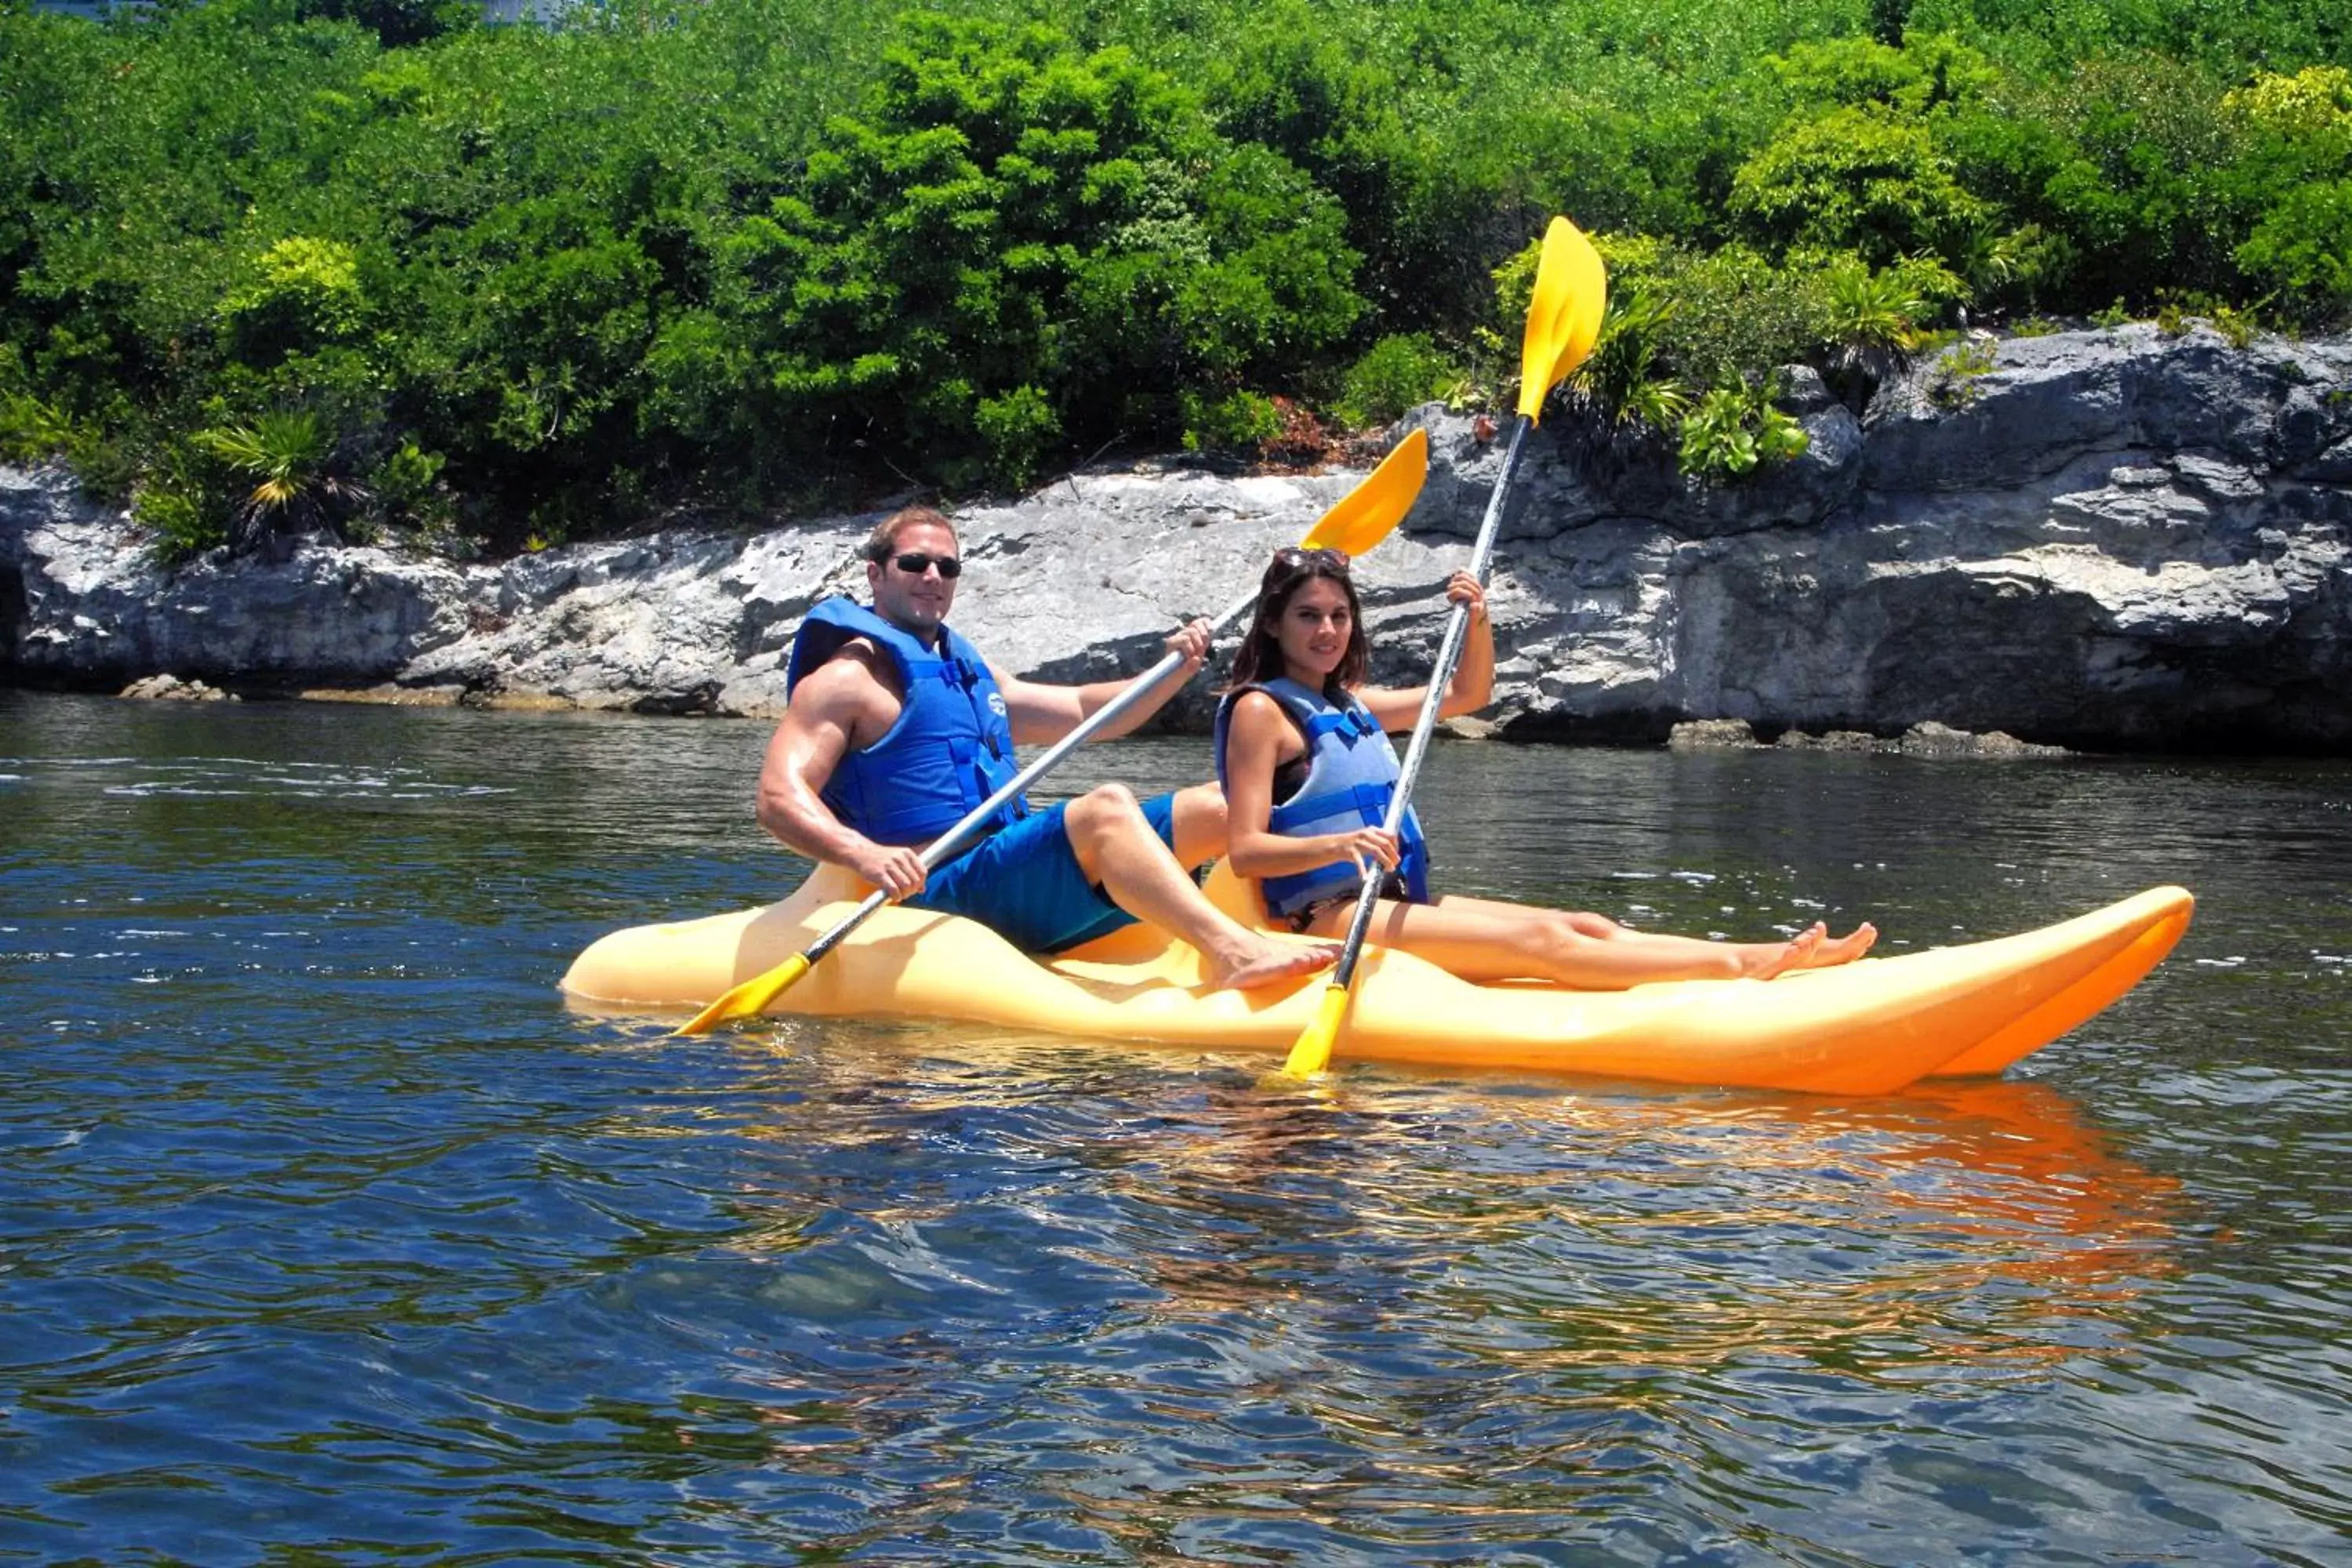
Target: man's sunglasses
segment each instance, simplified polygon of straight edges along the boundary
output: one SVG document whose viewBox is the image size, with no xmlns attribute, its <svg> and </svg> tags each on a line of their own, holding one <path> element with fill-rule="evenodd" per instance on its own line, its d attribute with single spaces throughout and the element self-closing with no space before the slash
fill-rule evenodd
<svg viewBox="0 0 2352 1568">
<path fill-rule="evenodd" d="M 895 554 L 890 559 L 893 564 L 907 574 L 920 577 L 929 567 L 936 566 L 941 578 L 951 581 L 960 576 L 961 566 L 961 559 L 952 555 L 935 555 L 919 552 L 908 552 Z"/>
<path fill-rule="evenodd" d="M 1346 552 L 1332 548 L 1284 547 L 1276 551 L 1275 559 L 1281 564 L 1292 568 L 1320 567 L 1333 568 L 1344 573 L 1349 568 L 1349 557 Z"/>
</svg>

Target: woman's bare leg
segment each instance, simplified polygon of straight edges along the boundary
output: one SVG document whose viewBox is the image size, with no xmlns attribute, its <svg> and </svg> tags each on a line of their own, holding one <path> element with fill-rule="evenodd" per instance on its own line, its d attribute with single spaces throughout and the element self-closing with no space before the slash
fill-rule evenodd
<svg viewBox="0 0 2352 1568">
<path fill-rule="evenodd" d="M 1826 938 L 1819 924 L 1793 938 L 1764 942 L 1731 942 L 1634 931 L 1596 914 L 1555 910 L 1494 900 L 1449 896 L 1425 906 L 1382 900 L 1372 922 L 1370 941 L 1415 953 L 1465 979 L 1480 982 L 1510 978 L 1547 979 L 1580 989 L 1615 990 L 1649 982 L 1704 978 L 1766 978 L 1818 963 Z M 1825 962 L 1845 962 L 1865 951 L 1875 933 L 1867 926 L 1833 944 L 1839 954 Z M 1324 910 L 1312 927 L 1316 934 L 1343 936 L 1352 906 Z"/>
<path fill-rule="evenodd" d="M 1217 784 L 1209 782 L 1173 792 L 1171 812 L 1172 848 L 1179 864 L 1189 870 L 1224 855 L 1228 840 L 1227 809 L 1224 796 Z"/>
</svg>

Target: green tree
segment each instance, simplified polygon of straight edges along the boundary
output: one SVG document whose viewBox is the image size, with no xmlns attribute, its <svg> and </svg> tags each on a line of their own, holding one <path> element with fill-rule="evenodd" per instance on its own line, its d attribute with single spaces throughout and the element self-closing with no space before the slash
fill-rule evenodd
<svg viewBox="0 0 2352 1568">
<path fill-rule="evenodd" d="M 802 187 L 740 226 L 722 251 L 730 295 L 758 353 L 774 420 L 804 440 L 867 441 L 875 454 L 962 484 L 989 464 L 1013 468 L 1021 452 L 990 450 L 980 411 L 1031 455 L 1066 442 L 1173 434 L 1182 394 L 1284 384 L 1297 365 L 1339 341 L 1360 310 L 1339 207 L 1277 153 L 1223 142 L 1192 95 L 1118 47 L 1084 55 L 1055 31 L 916 17 L 858 117 L 836 120 L 811 156 Z M 1004 399 L 1025 387 L 1019 421 L 1008 422 Z"/>
<path fill-rule="evenodd" d="M 2308 68 L 2290 75 L 2268 72 L 2223 98 L 2223 110 L 2245 130 L 2250 145 L 2237 175 L 2259 216 L 2233 254 L 2238 264 L 2270 288 L 2287 315 L 2312 325 L 2334 325 L 2352 314 L 2352 71 L 2331 66 Z"/>
<path fill-rule="evenodd" d="M 1741 166 L 1734 181 L 1729 209 L 1750 235 L 1769 246 L 1853 250 L 1878 266 L 1912 253 L 1948 254 L 1993 218 L 1990 207 L 1959 184 L 1954 161 L 1941 149 L 1927 124 L 1876 106 L 1854 106 L 1796 121 Z"/>
</svg>

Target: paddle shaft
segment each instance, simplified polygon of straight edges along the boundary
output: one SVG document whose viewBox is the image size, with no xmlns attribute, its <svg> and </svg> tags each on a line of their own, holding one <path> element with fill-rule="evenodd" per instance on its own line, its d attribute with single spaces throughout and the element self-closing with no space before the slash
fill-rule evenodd
<svg viewBox="0 0 2352 1568">
<path fill-rule="evenodd" d="M 1425 755 L 1439 712 L 1465 644 L 1471 611 L 1469 605 L 1454 605 L 1382 826 L 1390 834 L 1400 834 L 1416 777 Z M 1522 414 L 1516 419 L 1503 462 L 1473 547 L 1468 572 L 1483 583 L 1508 489 L 1533 420 Z M 1384 877 L 1369 875 L 1360 893 L 1330 986 L 1342 991 L 1349 989 L 1367 939 Z"/>
<path fill-rule="evenodd" d="M 1161 680 L 1181 665 L 1182 655 L 1172 650 L 1015 775 L 923 850 L 919 858 L 927 874 L 964 848 L 973 834 L 997 812 L 1053 769 L 1073 751 L 1133 707 Z M 887 893 L 877 888 L 853 912 L 820 936 L 802 955 L 810 965 L 819 961 L 888 900 Z M 1257 595 L 1255 589 L 1210 622 L 1212 637 L 1255 604 Z"/>
</svg>

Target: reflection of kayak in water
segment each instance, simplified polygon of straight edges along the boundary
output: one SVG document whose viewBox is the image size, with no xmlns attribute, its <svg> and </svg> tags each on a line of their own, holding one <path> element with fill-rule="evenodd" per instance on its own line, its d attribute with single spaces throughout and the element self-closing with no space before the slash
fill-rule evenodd
<svg viewBox="0 0 2352 1568">
<path fill-rule="evenodd" d="M 1499 1158 L 1418 1203 L 1411 1155 L 1358 1184 L 1401 1198 L 1350 1213 L 1361 1225 L 1437 1227 L 1459 1254 L 1520 1260 L 1467 1283 L 1444 1270 L 1431 1315 L 1472 1325 L 1509 1324 L 1516 1365 L 1752 1367 L 1775 1355 L 1835 1363 L 1857 1378 L 1903 1381 L 1908 1397 L 1950 1376 L 2070 1362 L 2128 1331 L 2117 1327 L 2151 1282 L 2178 1270 L 2181 1186 L 2116 1149 L 2065 1096 L 2043 1082 L 1938 1079 L 1894 1096 L 1827 1098 L 1744 1093 L 1580 1094 L 1544 1099 L 1487 1097 L 1476 1117 L 1515 1117 L 1530 1160 L 1554 1149 L 1565 1167 L 1532 1177 Z M 1643 1269 L 1595 1269 L 1531 1265 L 1611 1252 L 1639 1255 Z M 1358 1108 L 1378 1110 L 1381 1080 L 1360 1079 L 1336 1091 Z M 1432 1088 L 1410 1082 L 1412 1113 L 1425 1114 Z M 1168 1183 L 1171 1161 L 1143 1165 L 1151 1183 Z"/>
<path fill-rule="evenodd" d="M 1407 953 L 1374 950 L 1360 970 L 1339 1053 L 1344 1058 L 1844 1093 L 1886 1093 L 1930 1074 L 1992 1074 L 2106 1007 L 2168 952 L 2186 928 L 2193 901 L 2184 889 L 2154 889 L 2071 921 L 2012 937 L 1804 972 L 1776 979 L 1668 982 L 1612 993 L 1573 992 L 1538 983 L 1473 985 Z M 888 906 L 772 1004 L 772 1012 L 959 1020 L 1098 1037 L 1223 1048 L 1286 1050 L 1309 1021 L 1325 984 L 1323 975 L 1250 992 L 1204 992 L 1198 955 L 1162 932 L 1138 925 L 1050 960 L 1025 956 L 983 926 L 953 917 Z M 852 910 L 863 889 L 841 868 L 823 867 L 787 900 L 763 909 L 611 933 L 580 954 L 562 982 L 572 999 L 596 1007 L 691 1010 L 792 956 Z M 1209 883 L 1211 898 L 1241 911 L 1251 895 L 1221 868 Z"/>
</svg>

